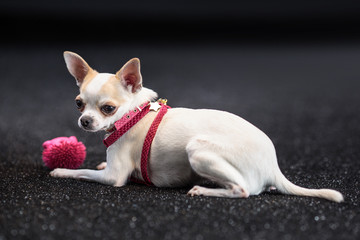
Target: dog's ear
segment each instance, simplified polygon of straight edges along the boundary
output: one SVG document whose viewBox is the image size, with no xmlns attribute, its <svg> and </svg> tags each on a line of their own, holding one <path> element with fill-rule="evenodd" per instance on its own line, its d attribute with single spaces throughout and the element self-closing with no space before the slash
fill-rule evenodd
<svg viewBox="0 0 360 240">
<path fill-rule="evenodd" d="M 138 58 L 134 58 L 130 60 L 116 73 L 116 76 L 122 83 L 125 87 L 129 89 L 130 86 L 132 93 L 135 93 L 141 90 L 142 86 L 142 78 L 140 70 L 140 61 Z"/>
<path fill-rule="evenodd" d="M 87 75 L 92 71 L 94 71 L 92 69 L 82 57 L 75 53 L 69 51 L 65 51 L 64 53 L 64 57 L 68 70 L 72 76 L 76 79 L 77 85 L 80 87 L 84 80 Z"/>
</svg>

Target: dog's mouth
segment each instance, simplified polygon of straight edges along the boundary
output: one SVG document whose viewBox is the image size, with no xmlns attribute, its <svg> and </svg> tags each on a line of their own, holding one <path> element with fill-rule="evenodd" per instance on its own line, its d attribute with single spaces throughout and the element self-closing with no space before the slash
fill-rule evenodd
<svg viewBox="0 0 360 240">
<path fill-rule="evenodd" d="M 100 130 L 90 128 L 86 127 L 88 128 L 82 127 L 80 128 L 87 132 L 96 132 Z"/>
<path fill-rule="evenodd" d="M 107 133 L 112 133 L 115 129 L 115 127 L 113 123 L 112 125 L 108 126 L 104 126 L 104 127 L 97 129 L 99 128 L 95 128 L 92 126 L 85 126 L 87 127 L 80 125 L 78 126 L 83 130 L 87 132 L 91 132 L 93 133 L 97 132 L 104 131 Z"/>
<path fill-rule="evenodd" d="M 97 131 L 101 130 L 103 129 L 98 129 L 91 124 L 86 126 L 85 126 L 81 124 L 79 124 L 79 127 L 83 130 L 87 132 L 99 132 Z"/>
</svg>

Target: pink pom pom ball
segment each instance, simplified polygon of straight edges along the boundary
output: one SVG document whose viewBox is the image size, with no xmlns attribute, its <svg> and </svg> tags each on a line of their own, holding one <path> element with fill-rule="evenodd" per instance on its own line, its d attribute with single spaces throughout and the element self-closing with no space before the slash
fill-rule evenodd
<svg viewBox="0 0 360 240">
<path fill-rule="evenodd" d="M 70 137 L 61 137 L 55 138 L 51 140 L 45 141 L 43 144 L 43 149 L 42 158 L 45 165 L 51 169 L 58 168 L 62 168 L 75 169 L 79 168 L 84 161 L 86 156 L 86 149 L 83 143 L 78 141 L 74 135 Z"/>
</svg>

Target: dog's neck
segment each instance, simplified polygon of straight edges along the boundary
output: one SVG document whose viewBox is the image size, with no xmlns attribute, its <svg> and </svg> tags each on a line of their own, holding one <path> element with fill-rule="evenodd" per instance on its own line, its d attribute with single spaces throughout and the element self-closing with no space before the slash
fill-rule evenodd
<svg viewBox="0 0 360 240">
<path fill-rule="evenodd" d="M 118 111 L 116 121 L 120 119 L 126 114 L 130 111 L 134 110 L 135 109 L 142 104 L 146 102 L 151 102 L 155 100 L 158 96 L 158 94 L 152 90 L 147 88 L 143 87 L 139 92 L 135 93 L 129 101 L 122 106 L 121 110 Z M 114 125 L 114 123 L 107 128 L 107 132 L 108 131 L 112 129 Z"/>
<path fill-rule="evenodd" d="M 152 90 L 147 88 L 143 87 L 139 92 L 135 94 L 133 98 L 130 102 L 128 107 L 128 111 L 132 110 L 136 108 L 145 102 L 154 101 L 158 96 L 158 94 Z"/>
</svg>

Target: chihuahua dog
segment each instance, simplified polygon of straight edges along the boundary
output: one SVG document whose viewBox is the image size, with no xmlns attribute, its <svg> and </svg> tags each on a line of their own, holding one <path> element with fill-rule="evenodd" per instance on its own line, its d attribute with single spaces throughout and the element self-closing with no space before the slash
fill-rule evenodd
<svg viewBox="0 0 360 240">
<path fill-rule="evenodd" d="M 291 183 L 280 171 L 274 146 L 271 140 L 260 130 L 245 120 L 228 112 L 202 109 L 198 110 L 183 108 L 169 109 L 159 125 L 151 145 L 147 167 L 152 184 L 158 187 L 168 187 L 193 186 L 188 194 L 192 196 L 198 195 L 235 198 L 246 198 L 252 195 L 257 195 L 268 189 L 276 189 L 282 193 L 286 194 L 324 198 L 336 202 L 343 202 L 343 197 L 340 192 L 328 189 L 307 189 Z M 64 56 L 66 65 L 71 75 L 75 78 L 81 92 L 76 98 L 76 104 L 82 114 L 78 121 L 80 128 L 90 132 L 96 132 L 101 130 L 110 131 L 114 128 L 114 124 L 130 111 L 138 109 L 141 104 L 154 101 L 157 97 L 157 93 L 143 86 L 139 59 L 135 58 L 131 59 L 115 74 L 99 73 L 93 69 L 76 53 L 65 51 Z M 125 185 L 130 177 L 140 180 L 144 180 L 141 174 L 141 154 L 143 145 L 147 132 L 157 115 L 157 111 L 149 111 L 146 115 L 111 145 L 107 149 L 106 161 L 97 166 L 97 170 L 81 169 L 74 170 L 57 168 L 50 172 L 52 177 L 81 179 L 119 187 Z M 221 188 L 211 188 L 194 185 L 205 179 L 215 182 Z"/>
</svg>

